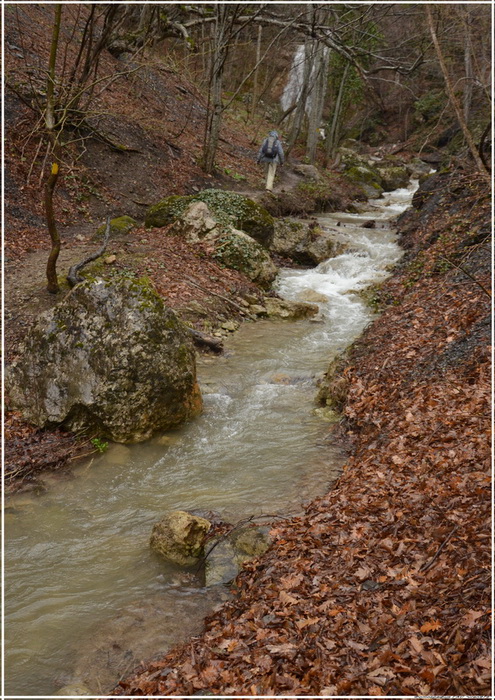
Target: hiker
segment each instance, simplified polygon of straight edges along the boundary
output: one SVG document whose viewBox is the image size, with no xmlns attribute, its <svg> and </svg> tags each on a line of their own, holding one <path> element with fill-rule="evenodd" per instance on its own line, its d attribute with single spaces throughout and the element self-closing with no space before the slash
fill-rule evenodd
<svg viewBox="0 0 495 700">
<path fill-rule="evenodd" d="M 284 154 L 281 142 L 279 140 L 277 131 L 270 131 L 268 137 L 264 140 L 257 157 L 257 163 L 268 163 L 267 174 L 266 190 L 270 192 L 273 190 L 273 186 L 277 165 L 278 164 L 284 164 Z"/>
</svg>

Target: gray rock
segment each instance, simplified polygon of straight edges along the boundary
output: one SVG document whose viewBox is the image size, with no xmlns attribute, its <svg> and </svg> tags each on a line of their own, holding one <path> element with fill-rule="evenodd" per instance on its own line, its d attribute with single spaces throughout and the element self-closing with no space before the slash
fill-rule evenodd
<svg viewBox="0 0 495 700">
<path fill-rule="evenodd" d="M 297 320 L 310 317 L 317 315 L 319 311 L 319 307 L 315 304 L 304 302 L 294 302 L 270 297 L 266 297 L 264 302 L 268 317 L 273 318 L 280 318 L 288 320 Z"/>
<path fill-rule="evenodd" d="M 212 240 L 215 248 L 213 255 L 217 260 L 226 266 L 243 272 L 248 278 L 264 289 L 268 289 L 275 278 L 278 271 L 268 253 L 258 242 L 242 231 L 231 228 L 220 235 L 208 236 L 208 240 Z"/>
<path fill-rule="evenodd" d="M 217 223 L 212 216 L 208 207 L 203 201 L 192 201 L 183 214 L 173 225 L 171 229 L 171 233 L 176 233 L 181 235 L 191 242 L 196 242 L 217 229 Z"/>
<path fill-rule="evenodd" d="M 241 569 L 243 563 L 262 555 L 267 551 L 272 542 L 269 532 L 269 528 L 264 526 L 247 526 L 238 530 L 234 529 L 227 537 L 213 539 L 208 549 L 205 570 L 205 585 L 208 587 L 221 584 L 227 584 L 234 580 Z"/>
<path fill-rule="evenodd" d="M 216 538 L 211 541 L 205 567 L 205 585 L 208 587 L 223 584 L 227 584 L 234 580 L 240 570 L 240 566 L 236 559 L 236 552 L 231 542 L 227 539 L 220 539 Z"/>
<path fill-rule="evenodd" d="M 204 545 L 206 536 L 212 524 L 203 518 L 184 511 L 172 511 L 154 525 L 150 541 L 150 548 L 168 561 L 183 566 L 191 566 L 197 563 L 204 552 Z"/>
<path fill-rule="evenodd" d="M 298 263 L 308 265 L 315 265 L 339 254 L 344 250 L 345 246 L 330 233 L 323 230 L 317 226 L 315 221 L 297 221 L 288 218 L 276 220 L 275 231 L 270 250 L 275 253 L 289 258 Z"/>
<path fill-rule="evenodd" d="M 297 164 L 293 169 L 295 173 L 300 175 L 304 177 L 305 179 L 313 181 L 319 181 L 322 179 L 320 174 L 318 170 L 314 165 L 306 164 Z"/>
<path fill-rule="evenodd" d="M 41 427 L 63 426 L 74 431 L 86 430 L 117 442 L 139 442 L 179 424 L 201 411 L 201 396 L 196 378 L 195 355 L 190 336 L 182 324 L 146 281 L 123 279 L 111 282 L 99 279 L 78 284 L 61 303 L 42 315 L 28 334 L 20 355 L 6 373 L 6 387 L 12 406 L 20 410 L 27 420 Z"/>
</svg>

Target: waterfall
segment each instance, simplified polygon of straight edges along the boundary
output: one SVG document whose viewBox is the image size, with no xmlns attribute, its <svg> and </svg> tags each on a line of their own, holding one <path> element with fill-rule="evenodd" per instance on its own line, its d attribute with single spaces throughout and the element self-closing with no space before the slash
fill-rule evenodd
<svg viewBox="0 0 495 700">
<path fill-rule="evenodd" d="M 284 112 L 297 102 L 302 91 L 304 75 L 305 48 L 304 44 L 297 45 L 289 74 L 288 80 L 281 97 L 281 107 Z"/>
</svg>

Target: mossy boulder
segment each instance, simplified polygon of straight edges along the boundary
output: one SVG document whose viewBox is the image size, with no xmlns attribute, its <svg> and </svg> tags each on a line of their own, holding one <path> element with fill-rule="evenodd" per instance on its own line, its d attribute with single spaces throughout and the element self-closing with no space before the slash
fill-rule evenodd
<svg viewBox="0 0 495 700">
<path fill-rule="evenodd" d="M 378 197 L 384 191 L 382 186 L 380 174 L 370 166 L 360 165 L 355 165 L 345 170 L 345 177 L 351 182 L 359 185 L 368 197 Z"/>
<path fill-rule="evenodd" d="M 190 334 L 171 309 L 167 308 L 146 279 L 140 280 L 119 279 L 111 282 L 101 279 L 80 283 L 54 308 L 42 314 L 27 336 L 19 356 L 9 368 L 6 378 L 7 390 L 13 407 L 18 408 L 29 422 L 41 427 L 61 426 L 74 431 L 83 431 L 119 442 L 139 442 L 180 424 L 201 411 L 202 401 L 196 378 L 195 355 Z"/>
<path fill-rule="evenodd" d="M 126 234 L 138 226 L 138 222 L 130 216 L 122 216 L 110 220 L 110 238 Z M 93 237 L 93 239 L 98 240 L 103 238 L 106 230 L 106 224 L 99 227 Z"/>
<path fill-rule="evenodd" d="M 231 229 L 213 239 L 214 250 L 213 257 L 219 262 L 227 267 L 238 270 L 243 273 L 254 282 L 265 289 L 269 288 L 277 274 L 277 268 L 266 251 L 258 242 L 242 231 Z"/>
<path fill-rule="evenodd" d="M 253 200 L 238 193 L 214 189 L 207 189 L 195 195 L 185 196 L 171 196 L 161 201 L 149 209 L 146 215 L 145 224 L 147 228 L 168 226 L 181 218 L 191 203 L 199 201 L 206 203 L 212 216 L 220 227 L 231 227 L 241 230 L 266 247 L 270 244 L 274 230 L 274 219 L 265 209 Z"/>
<path fill-rule="evenodd" d="M 408 170 L 403 166 L 391 166 L 383 167 L 381 166 L 376 169 L 380 177 L 380 181 L 383 188 L 387 192 L 402 188 L 407 187 L 410 177 Z"/>
<path fill-rule="evenodd" d="M 275 232 L 270 250 L 275 253 L 303 265 L 316 265 L 343 252 L 345 246 L 330 233 L 323 230 L 317 226 L 315 221 L 297 221 L 293 219 L 286 218 L 277 220 L 275 224 Z"/>
<path fill-rule="evenodd" d="M 177 510 L 169 513 L 154 525 L 150 541 L 151 549 L 170 562 L 182 566 L 194 566 L 204 554 L 204 546 L 207 534 L 211 527 L 211 523 L 206 519 L 184 511 Z"/>
</svg>

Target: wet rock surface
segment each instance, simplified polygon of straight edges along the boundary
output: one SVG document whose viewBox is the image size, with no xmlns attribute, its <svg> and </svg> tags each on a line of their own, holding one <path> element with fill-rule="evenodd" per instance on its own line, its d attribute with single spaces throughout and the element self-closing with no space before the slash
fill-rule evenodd
<svg viewBox="0 0 495 700">
<path fill-rule="evenodd" d="M 206 519 L 181 510 L 169 513 L 154 525 L 150 541 L 151 549 L 168 561 L 181 566 L 192 566 L 198 563 L 203 553 L 206 536 L 212 524 Z"/>
</svg>

